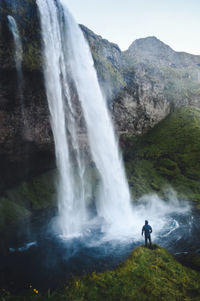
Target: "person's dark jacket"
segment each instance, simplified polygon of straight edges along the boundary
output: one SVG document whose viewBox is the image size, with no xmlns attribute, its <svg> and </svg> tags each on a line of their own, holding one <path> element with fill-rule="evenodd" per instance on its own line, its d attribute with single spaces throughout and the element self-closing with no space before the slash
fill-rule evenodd
<svg viewBox="0 0 200 301">
<path fill-rule="evenodd" d="M 150 237 L 151 232 L 152 234 L 152 229 L 150 225 L 146 224 L 148 225 L 144 225 L 142 229 L 142 236 L 144 232 L 145 233 L 145 237 Z"/>
</svg>

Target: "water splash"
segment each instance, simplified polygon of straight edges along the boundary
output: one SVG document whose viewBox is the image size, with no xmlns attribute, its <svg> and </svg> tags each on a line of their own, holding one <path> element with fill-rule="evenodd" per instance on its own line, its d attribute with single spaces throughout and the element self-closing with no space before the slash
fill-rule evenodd
<svg viewBox="0 0 200 301">
<path fill-rule="evenodd" d="M 165 236 L 171 235 L 171 233 L 180 227 L 179 223 L 177 221 L 181 217 L 189 216 L 191 212 L 191 207 L 188 202 L 179 200 L 175 191 L 171 188 L 165 189 L 165 197 L 163 198 L 154 193 L 150 194 L 143 195 L 133 206 L 132 217 L 133 217 L 132 222 L 129 226 L 124 228 L 124 226 L 119 224 L 119 225 L 115 232 L 113 230 L 112 232 L 108 231 L 102 239 L 103 242 L 112 240 L 115 241 L 127 242 L 131 241 L 136 242 L 134 243 L 144 241 L 141 235 L 141 231 L 144 224 L 145 220 L 148 220 L 153 229 L 152 237 L 153 241 L 157 241 L 161 240 Z M 188 224 L 188 229 L 191 228 Z"/>
<path fill-rule="evenodd" d="M 81 150 L 80 146 L 78 142 L 76 124 L 74 119 L 73 106 L 70 83 L 73 83 L 81 105 L 85 120 L 88 133 L 89 145 L 92 157 L 100 176 L 100 180 L 98 190 L 98 195 L 96 201 L 97 215 L 103 219 L 106 225 L 104 231 L 112 228 L 115 232 L 115 226 L 120 225 L 124 227 L 130 224 L 132 221 L 129 190 L 111 121 L 106 104 L 101 92 L 89 47 L 78 25 L 69 12 L 64 1 L 42 0 L 37 0 L 41 18 L 42 32 L 44 44 L 45 68 L 45 78 L 47 95 L 51 116 L 51 123 L 54 136 L 58 169 L 60 173 L 59 187 L 58 191 L 60 224 L 62 225 L 62 230 L 63 234 L 68 236 L 80 232 L 83 226 L 88 221 L 87 212 L 87 203 L 85 191 L 86 184 L 84 178 L 84 170 L 85 166 L 83 158 L 80 154 Z M 78 176 L 79 180 L 75 182 L 74 167 L 71 152 L 70 154 L 71 142 L 75 142 L 75 152 L 78 169 Z M 68 136 L 72 136 L 71 141 Z"/>
</svg>

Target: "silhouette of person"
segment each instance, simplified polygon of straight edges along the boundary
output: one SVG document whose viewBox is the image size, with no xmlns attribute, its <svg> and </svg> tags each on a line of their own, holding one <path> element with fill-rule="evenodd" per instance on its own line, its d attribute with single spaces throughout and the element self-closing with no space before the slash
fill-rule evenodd
<svg viewBox="0 0 200 301">
<path fill-rule="evenodd" d="M 152 227 L 149 225 L 147 220 L 145 220 L 145 224 L 142 229 L 142 237 L 144 232 L 145 238 L 145 245 L 147 248 L 148 244 L 148 240 L 149 242 L 149 247 L 150 247 L 152 246 L 151 241 L 151 239 Z"/>
</svg>

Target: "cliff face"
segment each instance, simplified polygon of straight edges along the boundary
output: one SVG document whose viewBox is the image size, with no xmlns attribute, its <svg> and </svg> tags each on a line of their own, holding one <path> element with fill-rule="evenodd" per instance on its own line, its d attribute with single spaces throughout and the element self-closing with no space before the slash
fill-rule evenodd
<svg viewBox="0 0 200 301">
<path fill-rule="evenodd" d="M 151 81 L 152 86 L 160 84 L 163 96 L 169 101 L 172 107 L 185 106 L 189 105 L 199 107 L 200 103 L 199 82 L 200 84 L 200 56 L 190 54 L 182 52 L 176 52 L 155 37 L 148 37 L 148 38 L 136 40 L 124 54 L 129 62 L 130 61 L 135 69 L 138 76 L 138 81 L 139 83 L 144 76 L 146 77 L 145 82 Z M 143 75 L 140 71 L 142 65 Z"/>
<path fill-rule="evenodd" d="M 0 0 L 0 7 L 0 130 L 0 164 L 1 168 L 0 175 L 0 192 L 13 183 L 26 176 L 39 173 L 54 165 L 54 146 L 50 124 L 48 107 L 45 93 L 42 69 L 42 59 L 40 25 L 36 3 L 34 0 L 24 0 L 20 1 Z M 176 106 L 200 106 L 200 91 L 199 87 L 200 75 L 200 57 L 184 53 L 178 53 L 154 37 L 136 40 L 127 51 L 122 52 L 117 45 L 101 38 L 81 24 L 82 30 L 90 46 L 98 76 L 103 92 L 107 98 L 114 122 L 118 131 L 134 135 L 142 134 L 159 122 Z M 22 64 L 23 78 L 23 110 L 18 88 L 18 79 L 15 66 L 13 38 L 8 26 L 7 15 L 12 15 L 18 24 L 23 46 L 23 60 Z"/>
<path fill-rule="evenodd" d="M 119 46 L 106 40 L 99 36 L 94 33 L 86 27 L 82 25 L 80 25 L 84 35 L 89 44 L 92 54 L 94 60 L 94 64 L 97 71 L 98 78 L 103 91 L 108 101 L 108 102 L 112 102 L 114 98 L 118 95 L 119 91 L 125 87 L 126 83 L 123 72 L 123 65 L 124 61 L 123 58 L 123 54 L 120 49 Z"/>
<path fill-rule="evenodd" d="M 0 192 L 6 187 L 14 184 L 25 177 L 38 174 L 54 166 L 54 144 L 50 126 L 48 107 L 46 99 L 42 82 L 42 76 L 40 72 L 24 73 L 26 79 L 24 81 L 24 104 L 22 109 L 21 101 L 19 97 L 17 88 L 15 86 L 17 79 L 14 70 L 0 70 L 2 76 L 5 81 L 1 81 L 0 96 L 0 164 L 1 168 L 0 173 Z"/>
<path fill-rule="evenodd" d="M 49 114 L 41 69 L 41 43 L 38 14 L 35 1 L 30 1 L 25 0 L 21 1 L 1 1 L 0 12 L 0 109 L 0 164 L 1 168 L 0 173 L 0 193 L 7 187 L 11 186 L 25 177 L 43 172 L 54 165 L 54 145 L 49 120 Z M 20 81 L 22 93 L 19 89 L 19 80 L 16 69 L 15 62 L 15 48 L 12 34 L 9 29 L 7 15 L 13 16 L 16 20 L 22 41 L 23 49 L 23 58 L 22 67 L 23 77 Z"/>
<path fill-rule="evenodd" d="M 174 107 L 189 106 L 200 107 L 200 91 L 199 87 L 200 79 L 200 56 L 176 52 L 168 46 L 155 37 L 151 37 L 135 40 L 126 52 L 122 52 L 118 46 L 103 39 L 92 32 L 83 26 L 81 26 L 84 34 L 89 43 L 93 56 L 99 80 L 103 90 L 110 104 L 117 130 L 121 132 L 126 132 L 132 135 L 142 134 L 153 127 L 167 115 Z"/>
</svg>

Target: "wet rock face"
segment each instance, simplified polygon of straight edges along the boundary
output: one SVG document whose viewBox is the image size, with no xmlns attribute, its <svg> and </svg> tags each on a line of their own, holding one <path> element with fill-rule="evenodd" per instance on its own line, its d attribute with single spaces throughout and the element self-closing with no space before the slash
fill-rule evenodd
<svg viewBox="0 0 200 301">
<path fill-rule="evenodd" d="M 7 16 L 11 15 L 16 21 L 23 47 L 23 63 L 22 61 L 23 68 L 31 71 L 41 69 L 42 63 L 42 45 L 41 36 L 39 15 L 36 2 L 35 0 L 1 0 L 0 3 L 0 64 L 1 69 L 14 69 L 15 64 L 14 47 L 14 43 L 12 34 L 9 29 Z"/>
<path fill-rule="evenodd" d="M 110 43 L 101 37 L 96 35 L 85 27 L 81 25 L 84 34 L 89 43 L 92 53 L 98 77 L 102 87 L 102 89 L 108 100 L 114 123 L 117 131 L 129 133 L 131 135 L 141 134 L 151 128 L 166 116 L 170 110 L 170 104 L 163 92 L 165 88 L 162 80 L 156 80 L 151 78 L 146 70 L 146 66 L 142 64 L 133 65 L 133 59 L 126 54 L 122 52 L 116 44 Z M 157 77 L 161 76 L 159 73 Z"/>
<path fill-rule="evenodd" d="M 54 144 L 49 119 L 49 112 L 43 85 L 43 78 L 40 72 L 25 73 L 23 106 L 18 91 L 17 86 L 14 85 L 17 81 L 15 70 L 1 70 L 1 75 L 5 79 L 1 81 L 0 98 L 0 164 L 1 168 L 0 173 L 0 192 L 6 187 L 14 184 L 25 177 L 30 175 L 38 174 L 54 166 Z"/>
<path fill-rule="evenodd" d="M 0 101 L 0 194 L 6 188 L 15 184 L 27 177 L 39 174 L 55 166 L 54 151 L 54 145 L 49 118 L 49 114 L 44 85 L 44 81 L 41 66 L 41 42 L 39 21 L 37 9 L 35 1 L 31 0 L 14 1 L 2 0 L 0 4 Z M 22 93 L 19 89 L 19 80 L 16 69 L 15 62 L 15 48 L 12 34 L 9 29 L 7 15 L 13 16 L 16 20 L 23 46 L 23 57 L 22 66 L 23 78 L 21 83 Z"/>
<path fill-rule="evenodd" d="M 117 45 L 108 41 L 100 36 L 95 34 L 90 30 L 86 26 L 80 25 L 84 35 L 89 44 L 92 54 L 100 85 L 104 94 L 106 97 L 108 102 L 111 103 L 118 94 L 120 90 L 124 88 L 126 84 L 122 70 L 124 62 L 123 58 L 123 54 L 120 49 Z"/>
<path fill-rule="evenodd" d="M 155 37 L 147 37 L 149 38 L 139 39 L 132 43 L 128 50 L 124 52 L 124 56 L 134 69 L 136 76 L 135 81 L 141 88 L 145 92 L 150 96 L 156 97 L 159 102 L 161 98 L 165 98 L 169 104 L 170 108 L 184 106 L 189 106 L 200 107 L 200 95 L 199 91 L 200 75 L 200 55 L 192 55 L 187 53 L 175 51 Z M 151 88 L 149 89 L 146 87 L 148 84 Z M 140 97 L 142 100 L 142 95 Z"/>
<path fill-rule="evenodd" d="M 158 100 L 157 98 L 151 97 L 141 91 L 143 95 L 140 99 L 139 103 L 136 98 L 127 92 L 124 92 L 122 96 L 117 99 L 113 106 L 113 114 L 115 118 L 114 121 L 116 125 L 118 131 L 122 133 L 126 133 L 132 135 L 138 135 L 142 134 L 155 125 L 165 117 L 170 111 L 169 104 L 166 99 L 162 97 Z"/>
<path fill-rule="evenodd" d="M 142 134 L 155 125 L 165 117 L 170 111 L 170 103 L 163 93 L 164 85 L 162 81 L 151 81 L 145 73 L 144 69 L 141 65 L 139 72 L 135 72 L 134 76 L 132 79 L 132 84 L 127 85 L 127 86 L 118 96 L 113 103 L 113 114 L 115 123 L 117 127 L 118 131 L 127 133 L 131 135 L 138 135 Z"/>
</svg>

